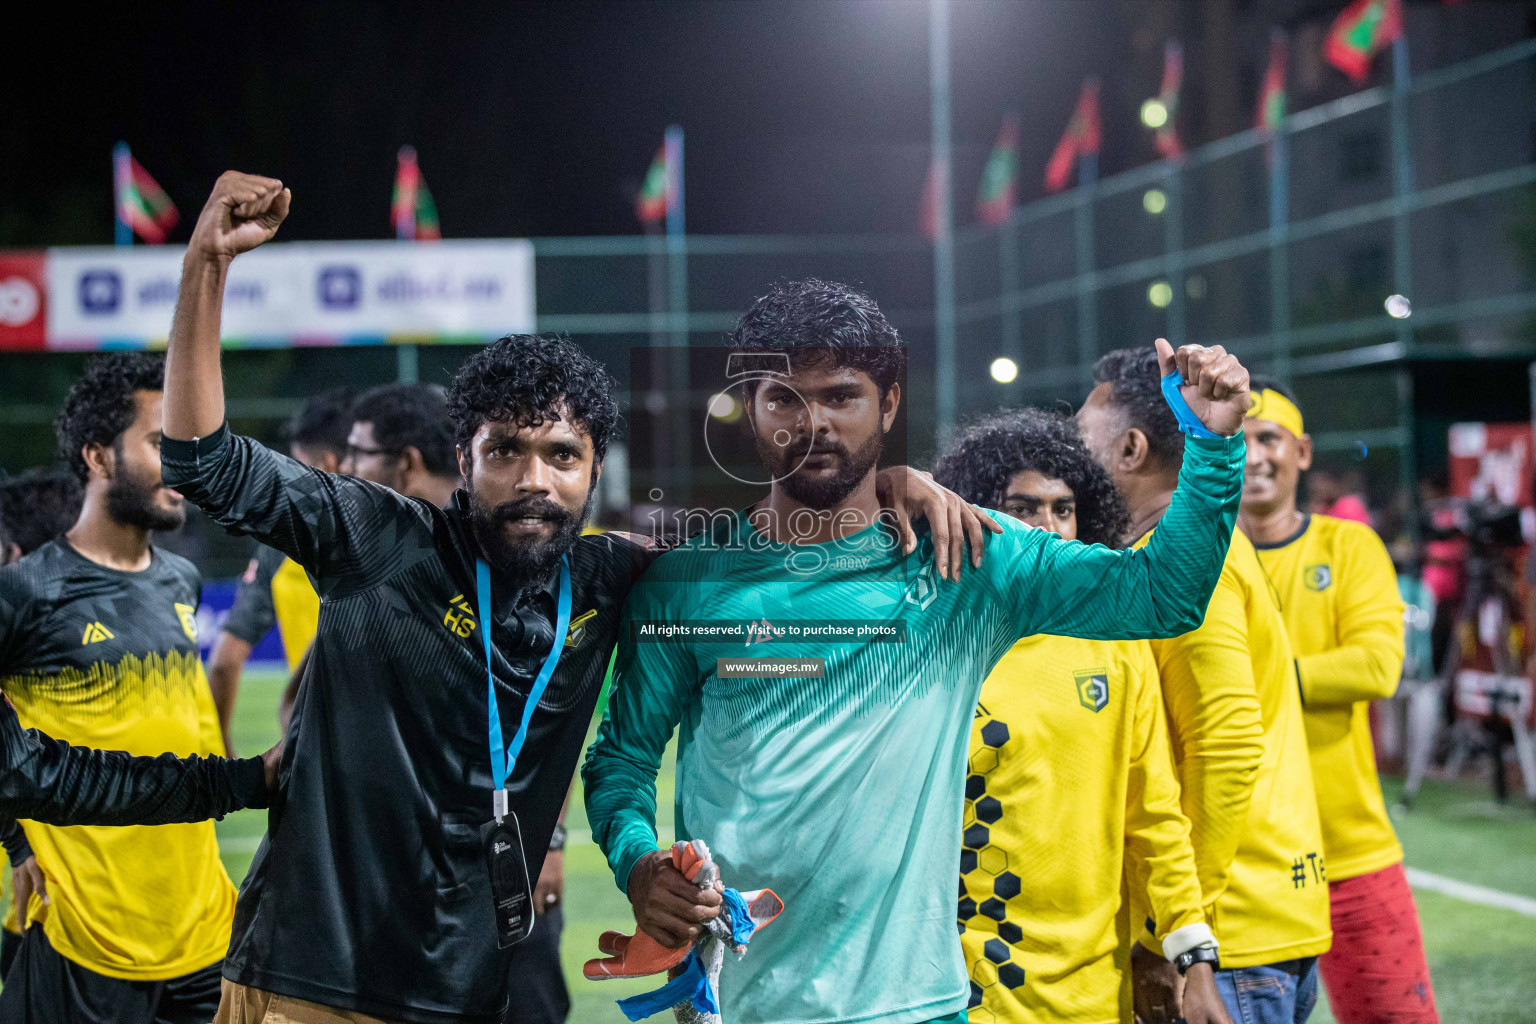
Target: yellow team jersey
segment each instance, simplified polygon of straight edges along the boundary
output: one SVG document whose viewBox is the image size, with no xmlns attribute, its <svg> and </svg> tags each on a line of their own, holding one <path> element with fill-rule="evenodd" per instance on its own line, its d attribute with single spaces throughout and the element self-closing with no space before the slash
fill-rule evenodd
<svg viewBox="0 0 1536 1024">
<path fill-rule="evenodd" d="M 197 573 L 185 559 L 154 549 L 150 568 L 138 573 L 118 572 L 91 563 L 58 540 L 0 571 L 0 684 L 24 725 L 73 744 L 142 755 L 224 753 L 217 718 L 196 642 Z M 101 975 L 136 981 L 166 981 L 221 962 L 232 928 L 236 891 L 221 863 L 213 822 L 121 827 L 56 827 L 23 820 L 24 831 L 46 880 L 48 903 L 35 896 L 28 907 L 28 922 L 40 922 L 58 954 Z"/>
<path fill-rule="evenodd" d="M 1275 598 L 1251 542 L 1236 532 L 1201 627 L 1180 637 L 1150 642 L 1160 673 L 1171 742 L 1181 784 L 1183 809 L 1190 822 L 1206 917 L 1217 935 L 1223 967 L 1240 967 L 1274 963 L 1325 952 L 1332 942 L 1323 846 L 1291 649 Z M 1144 900 L 1132 890 L 1132 922 L 1142 921 Z M 1156 938 L 1142 925 L 1137 938 L 1155 951 Z"/>
<path fill-rule="evenodd" d="M 1193 855 L 1170 755 L 1155 662 L 1147 643 L 1097 641 L 1035 635 L 1020 641 L 995 666 L 984 685 L 973 725 L 962 857 L 961 939 L 972 982 L 971 1023 L 1043 1021 L 1106 1024 L 1130 1019 L 1130 993 L 1125 968 L 1130 945 L 1121 906 L 1124 875 L 1139 879 L 1150 895 L 1158 935 L 1203 922 Z"/>
<path fill-rule="evenodd" d="M 1280 544 L 1258 547 L 1258 557 L 1274 586 L 1296 658 L 1309 747 L 1330 877 L 1337 881 L 1380 870 L 1403 860 L 1402 848 L 1389 821 L 1378 777 L 1368 717 L 1369 701 L 1392 696 L 1400 680 L 1403 661 L 1404 608 L 1390 556 L 1374 530 L 1355 522 L 1318 515 L 1309 516 L 1298 533 Z"/>
<path fill-rule="evenodd" d="M 285 558 L 271 580 L 272 602 L 289 671 L 295 671 L 312 644 L 317 631 L 320 599 L 307 574 L 292 558 Z"/>
</svg>

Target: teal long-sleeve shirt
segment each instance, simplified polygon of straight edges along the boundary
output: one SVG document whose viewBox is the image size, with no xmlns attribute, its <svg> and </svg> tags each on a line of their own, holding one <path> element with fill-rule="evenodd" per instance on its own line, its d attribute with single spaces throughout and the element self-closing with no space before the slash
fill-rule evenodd
<svg viewBox="0 0 1536 1024">
<path fill-rule="evenodd" d="M 1244 447 L 1239 437 L 1213 441 L 1189 439 L 1177 491 L 1153 540 L 1142 549 L 1119 551 L 1067 541 L 996 514 L 1004 533 L 989 538 L 983 565 L 955 582 L 937 580 L 927 538 L 907 557 L 879 526 L 825 545 L 773 544 L 739 518 L 660 558 L 631 591 L 624 613 L 610 705 L 583 769 L 588 818 L 622 890 L 637 859 L 655 849 L 655 779 L 664 746 L 680 725 L 675 818 L 678 836 L 707 841 L 728 884 L 744 889 L 771 887 L 786 901 L 786 911 L 721 978 L 722 1009 L 733 1023 L 921 1022 L 964 1008 L 969 986 L 953 921 L 970 720 L 982 682 L 996 661 L 1021 637 L 1044 632 L 1099 639 L 1174 637 L 1198 626 L 1221 571 L 1240 500 Z M 825 669 L 820 678 L 731 678 L 723 664 L 745 658 L 821 658 Z M 887 626 L 896 640 L 811 636 L 798 630 L 830 622 Z M 729 632 L 700 637 L 700 629 L 741 622 L 760 624 L 753 643 Z M 690 626 L 691 636 L 665 638 L 664 626 Z M 1076 686 L 1069 677 L 1039 685 Z"/>
</svg>

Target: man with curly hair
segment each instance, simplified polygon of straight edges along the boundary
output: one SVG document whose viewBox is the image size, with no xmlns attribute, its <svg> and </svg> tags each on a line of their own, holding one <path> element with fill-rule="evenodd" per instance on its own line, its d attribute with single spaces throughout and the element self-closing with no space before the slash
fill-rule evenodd
<svg viewBox="0 0 1536 1024">
<path fill-rule="evenodd" d="M 416 1024 L 491 1023 L 522 1010 L 527 990 L 499 950 L 525 934 L 532 884 L 552 838 L 609 660 L 622 604 L 632 583 L 656 556 L 648 547 L 616 533 L 581 535 L 619 415 L 612 378 L 566 338 L 519 335 L 504 337 L 467 359 L 447 392 L 457 463 L 466 486 L 443 508 L 360 478 L 323 473 L 233 434 L 226 427 L 219 336 L 224 286 L 232 259 L 272 238 L 288 211 L 291 194 L 275 179 L 228 172 L 220 178 L 198 220 L 187 251 L 169 349 L 164 477 L 221 526 L 279 548 L 311 574 L 322 600 L 318 630 L 297 703 L 268 830 L 242 889 L 226 963 L 218 1022 L 362 1022 L 379 1019 Z M 946 518 L 958 499 L 932 486 L 927 515 Z M 693 890 L 697 899 L 718 906 L 719 896 Z"/>
<path fill-rule="evenodd" d="M 195 616 L 200 599 L 200 576 L 191 563 L 150 543 L 152 532 L 180 527 L 185 517 L 183 497 L 161 481 L 160 450 L 164 361 L 146 353 L 119 353 L 96 358 L 71 388 L 56 426 L 60 448 L 85 490 L 79 517 L 65 534 L 0 572 L 0 685 L 24 724 L 70 743 L 145 754 L 223 754 L 217 717 L 198 651 Z M 62 828 L 27 820 L 19 845 L 9 845 L 26 937 L 0 997 L 0 1019 L 39 1021 L 102 1019 L 130 1022 L 206 1020 L 218 1003 L 219 970 L 234 912 L 235 890 L 223 867 L 211 822 L 144 828 Z"/>
<path fill-rule="evenodd" d="M 1136 885 L 1149 893 L 1164 955 L 1170 958 L 1215 939 L 1203 915 L 1187 820 L 1180 809 L 1156 666 L 1147 641 L 1102 641 L 1039 635 L 1019 640 L 997 664 L 984 683 L 972 727 L 959 912 L 962 945 L 971 975 L 970 1008 L 984 1007 L 999 1024 L 1131 1020 L 1129 938 L 1120 934 L 1122 884 Z M 1032 408 L 1001 413 L 968 426 L 935 466 L 934 477 L 966 499 L 1067 539 L 1119 548 L 1129 515 L 1112 481 L 1082 445 L 1072 419 Z M 1199 963 L 1187 971 L 1182 1015 L 1191 1024 L 1228 1023 L 1209 963 Z"/>
<path fill-rule="evenodd" d="M 929 530 L 907 545 L 881 521 L 873 470 L 900 409 L 904 342 L 872 298 L 846 285 L 812 279 L 778 283 L 739 319 L 731 347 L 757 383 L 745 393 L 746 420 L 772 484 L 764 500 L 659 558 L 627 601 L 609 708 L 583 769 L 588 819 L 642 931 L 673 949 L 686 942 L 697 917 L 677 891 L 683 877 L 655 842 L 656 773 L 669 737 L 677 727 L 677 837 L 707 841 L 723 877 L 774 889 L 789 909 L 722 978 L 719 1002 L 730 1024 L 962 1022 L 970 988 L 953 920 L 967 751 L 978 691 L 993 666 L 1023 637 L 1043 632 L 1106 640 L 1175 635 L 1198 625 L 1232 533 L 1242 478 L 1242 415 L 1248 404 L 1246 369 L 1222 350 L 1157 344 L 1164 371 L 1196 436 L 1156 547 L 1128 552 L 1067 542 L 996 513 L 984 561 L 945 581 L 929 570 Z M 753 622 L 747 645 L 717 624 Z"/>
</svg>

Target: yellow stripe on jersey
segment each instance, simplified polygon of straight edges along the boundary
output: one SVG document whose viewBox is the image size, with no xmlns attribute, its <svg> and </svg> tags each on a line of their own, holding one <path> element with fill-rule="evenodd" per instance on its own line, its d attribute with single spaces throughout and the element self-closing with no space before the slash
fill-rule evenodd
<svg viewBox="0 0 1536 1024">
<path fill-rule="evenodd" d="M 222 867 L 213 823 L 118 827 L 53 827 L 26 820 L 23 827 L 46 879 L 49 904 L 34 896 L 29 906 L 29 921 L 41 921 L 51 945 L 64 957 L 106 976 L 138 981 L 167 980 L 219 963 L 228 945 L 237 891 Z M 25 672 L 0 680 L 0 688 L 11 698 L 22 724 L 75 744 L 152 756 L 169 750 L 179 756 L 223 754 L 216 712 L 196 651 L 123 657 L 115 663 L 98 662 L 86 673 L 73 668 L 46 675 Z"/>
<path fill-rule="evenodd" d="M 1390 556 L 1375 531 L 1360 523 L 1313 515 L 1300 535 L 1281 545 L 1259 549 L 1258 556 L 1276 590 L 1297 661 L 1309 747 L 1330 877 L 1339 881 L 1379 870 L 1402 861 L 1403 851 L 1388 818 L 1376 766 L 1369 723 L 1369 701 L 1393 696 L 1400 680 L 1403 661 L 1404 609 Z"/>
<path fill-rule="evenodd" d="M 1179 807 L 1155 663 L 1146 642 L 1106 642 L 1036 635 L 1020 641 L 997 663 L 985 683 L 973 727 L 962 861 L 961 940 L 969 973 L 982 994 L 981 1004 L 969 1010 L 971 1022 L 1099 1022 L 1129 1019 L 1130 1007 L 1125 961 L 1131 940 L 1118 925 L 1124 873 L 1140 878 L 1151 895 L 1159 935 L 1203 920 L 1187 821 Z"/>
<path fill-rule="evenodd" d="M 285 558 L 273 576 L 270 584 L 274 612 L 278 625 L 286 659 L 290 672 L 295 671 L 304 655 L 312 644 L 317 631 L 320 600 L 306 572 L 290 558 Z"/>
<path fill-rule="evenodd" d="M 1326 866 L 1290 644 L 1271 589 L 1250 541 L 1236 532 L 1201 627 L 1180 637 L 1150 642 L 1158 664 L 1185 813 L 1190 820 L 1206 915 L 1220 943 L 1222 965 L 1232 967 L 1267 964 L 1325 952 L 1331 942 Z M 1143 920 L 1145 900 L 1132 892 L 1132 923 Z M 1137 936 L 1150 949 L 1158 946 L 1143 926 Z"/>
</svg>

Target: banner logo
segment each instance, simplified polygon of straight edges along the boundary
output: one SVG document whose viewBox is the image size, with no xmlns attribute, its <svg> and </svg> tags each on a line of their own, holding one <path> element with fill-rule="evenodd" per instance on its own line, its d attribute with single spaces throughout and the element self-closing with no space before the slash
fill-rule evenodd
<svg viewBox="0 0 1536 1024">
<path fill-rule="evenodd" d="M 80 275 L 78 287 L 79 305 L 85 313 L 93 315 L 104 315 L 114 313 L 119 309 L 122 299 L 122 279 L 117 272 L 110 270 L 89 270 Z"/>
</svg>

